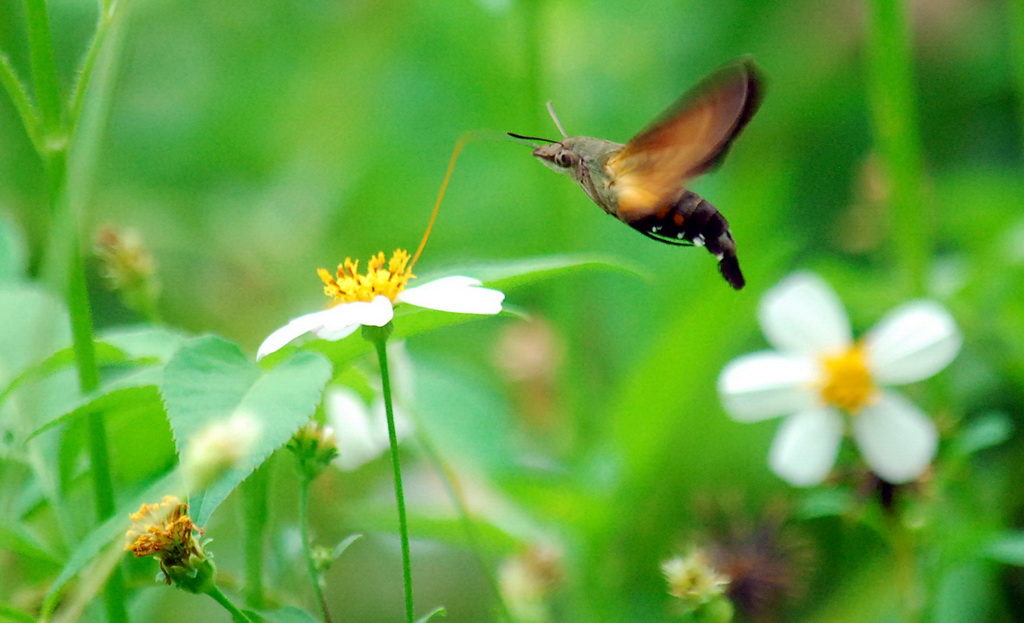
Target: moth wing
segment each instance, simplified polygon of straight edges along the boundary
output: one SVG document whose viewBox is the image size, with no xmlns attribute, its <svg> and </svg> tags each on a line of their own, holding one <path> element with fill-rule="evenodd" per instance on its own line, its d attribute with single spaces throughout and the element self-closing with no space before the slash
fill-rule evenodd
<svg viewBox="0 0 1024 623">
<path fill-rule="evenodd" d="M 618 217 L 627 222 L 646 216 L 668 209 L 683 183 L 715 167 L 725 157 L 732 142 L 757 110 L 762 98 L 762 81 L 754 63 L 747 58 L 719 68 L 686 93 L 654 122 L 608 159 L 605 165 L 618 191 Z"/>
</svg>

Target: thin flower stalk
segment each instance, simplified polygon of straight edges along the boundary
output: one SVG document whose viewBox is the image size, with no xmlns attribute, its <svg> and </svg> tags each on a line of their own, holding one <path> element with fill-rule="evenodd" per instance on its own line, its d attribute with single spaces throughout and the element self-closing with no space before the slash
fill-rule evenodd
<svg viewBox="0 0 1024 623">
<path fill-rule="evenodd" d="M 332 623 L 332 619 L 323 589 L 323 579 L 321 569 L 318 565 L 309 531 L 310 524 L 309 513 L 310 485 L 316 479 L 338 454 L 337 442 L 332 429 L 313 421 L 295 433 L 288 446 L 295 458 L 299 479 L 299 525 L 303 554 L 311 584 L 325 623 Z"/>
<path fill-rule="evenodd" d="M 402 553 L 404 597 L 407 623 L 414 623 L 413 587 L 411 569 L 411 558 L 406 511 L 397 436 L 392 402 L 390 377 L 388 369 L 387 340 L 394 326 L 389 323 L 381 328 L 363 327 L 363 337 L 374 345 L 378 356 L 388 429 L 391 456 Z"/>
<path fill-rule="evenodd" d="M 321 573 L 317 569 L 316 561 L 312 551 L 312 546 L 309 531 L 309 491 L 312 480 L 300 476 L 299 487 L 299 527 L 303 553 L 312 588 L 323 617 L 324 623 L 332 623 L 332 619 L 323 589 Z"/>
</svg>

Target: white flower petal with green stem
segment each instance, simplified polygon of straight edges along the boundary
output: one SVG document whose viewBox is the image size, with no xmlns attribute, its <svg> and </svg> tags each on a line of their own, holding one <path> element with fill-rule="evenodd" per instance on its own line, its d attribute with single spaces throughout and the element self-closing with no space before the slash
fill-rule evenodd
<svg viewBox="0 0 1024 623">
<path fill-rule="evenodd" d="M 784 420 L 773 441 L 769 456 L 769 463 L 774 472 L 794 486 L 810 486 L 820 483 L 830 472 L 835 462 L 842 437 L 844 424 L 840 413 L 829 407 L 821 407 L 797 412 Z"/>
<path fill-rule="evenodd" d="M 900 385 L 929 378 L 947 366 L 958 354 L 962 341 L 962 337 L 953 318 L 944 307 L 933 301 L 912 301 L 897 308 L 884 317 L 864 339 L 865 351 L 869 366 L 876 381 L 882 384 Z"/>
<path fill-rule="evenodd" d="M 421 307 L 448 312 L 482 314 L 498 314 L 505 295 L 497 290 L 481 287 L 482 281 L 462 276 L 452 276 L 435 280 L 420 286 L 405 289 L 396 296 L 396 302 L 404 302 Z"/>
<path fill-rule="evenodd" d="M 853 434 L 861 453 L 870 468 L 879 476 L 890 483 L 899 484 L 911 481 L 921 475 L 934 457 L 938 442 L 937 430 L 929 417 L 915 405 L 895 392 L 882 391 L 876 402 L 861 409 L 853 419 Z"/>
<path fill-rule="evenodd" d="M 393 307 L 391 302 L 386 296 L 377 296 L 372 301 L 366 302 L 360 301 L 338 304 L 328 309 L 297 317 L 284 326 L 276 330 L 267 337 L 260 346 L 257 353 L 257 360 L 280 349 L 293 340 L 306 333 L 312 333 L 321 339 L 338 340 L 350 334 L 361 325 L 384 326 L 393 319 Z"/>
<path fill-rule="evenodd" d="M 825 281 L 812 273 L 797 273 L 784 280 L 765 294 L 758 311 L 759 320 L 767 340 L 779 350 L 818 356 L 843 350 L 851 344 L 852 337 L 849 321 L 841 302 Z"/>
<path fill-rule="evenodd" d="M 719 376 L 718 389 L 726 410 L 735 420 L 749 422 L 776 417 L 812 407 L 816 404 L 817 398 L 814 385 L 820 377 L 820 369 L 816 361 L 806 356 L 783 354 L 771 351 L 762 351 L 742 356 L 729 363 Z"/>
</svg>

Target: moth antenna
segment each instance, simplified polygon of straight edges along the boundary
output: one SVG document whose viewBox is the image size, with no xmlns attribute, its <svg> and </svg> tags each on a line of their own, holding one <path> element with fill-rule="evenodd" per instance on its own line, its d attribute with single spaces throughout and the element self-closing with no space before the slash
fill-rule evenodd
<svg viewBox="0 0 1024 623">
<path fill-rule="evenodd" d="M 522 135 L 510 132 L 505 133 L 511 137 L 522 140 L 531 141 L 538 141 L 548 143 L 554 143 L 559 142 L 554 140 L 545 138 Z"/>
<path fill-rule="evenodd" d="M 557 128 L 560 132 L 564 139 L 568 137 L 566 132 L 560 122 L 553 108 L 552 102 L 550 100 L 546 102 L 546 107 L 549 113 Z"/>
</svg>

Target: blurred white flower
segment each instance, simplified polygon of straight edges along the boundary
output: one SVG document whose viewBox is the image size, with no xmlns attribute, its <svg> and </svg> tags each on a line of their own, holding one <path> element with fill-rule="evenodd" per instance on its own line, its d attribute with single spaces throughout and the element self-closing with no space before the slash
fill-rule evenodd
<svg viewBox="0 0 1024 623">
<path fill-rule="evenodd" d="M 342 387 L 331 387 L 326 393 L 325 406 L 328 423 L 333 429 L 339 453 L 333 460 L 334 464 L 342 470 L 351 471 L 376 458 L 389 449 L 389 436 L 383 399 L 378 397 L 371 405 L 367 405 L 355 391 Z M 411 433 L 413 428 L 409 419 L 396 407 L 394 412 L 396 435 L 399 443 Z"/>
<path fill-rule="evenodd" d="M 184 480 L 189 491 L 193 493 L 198 493 L 214 482 L 231 469 L 251 451 L 261 432 L 261 423 L 249 413 L 240 411 L 227 418 L 212 422 L 192 436 L 183 452 L 181 468 Z"/>
<path fill-rule="evenodd" d="M 750 422 L 787 415 L 771 446 L 769 461 L 772 470 L 793 485 L 808 486 L 822 482 L 833 466 L 845 428 L 844 413 L 849 416 L 853 437 L 868 466 L 884 480 L 896 484 L 912 481 L 926 469 L 937 450 L 937 432 L 931 420 L 915 405 L 885 386 L 906 384 L 931 377 L 950 363 L 959 351 L 963 339 L 950 313 L 936 301 L 918 300 L 905 303 L 888 314 L 861 341 L 853 341 L 848 318 L 837 296 L 823 280 L 810 273 L 798 273 L 784 280 L 763 297 L 758 316 L 766 338 L 777 350 L 752 353 L 730 362 L 721 373 L 718 386 L 725 410 L 737 421 Z"/>
<path fill-rule="evenodd" d="M 406 251 L 398 249 L 388 261 L 382 252 L 371 258 L 365 274 L 358 273 L 358 262 L 348 258 L 338 267 L 336 277 L 323 268 L 317 271 L 324 283 L 324 292 L 334 300 L 334 305 L 328 309 L 297 317 L 268 336 L 258 348 L 257 360 L 281 348 L 299 336 L 312 331 L 318 338 L 334 341 L 346 337 L 362 325 L 382 327 L 393 319 L 395 304 L 406 303 L 425 308 L 456 313 L 495 314 L 500 313 L 505 294 L 497 290 L 481 287 L 481 281 L 469 277 L 454 276 L 438 279 L 413 288 L 406 288 L 407 281 L 415 277 L 408 266 L 410 257 Z"/>
</svg>

